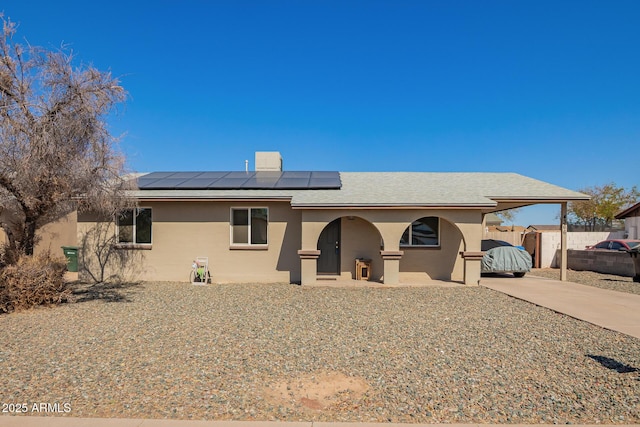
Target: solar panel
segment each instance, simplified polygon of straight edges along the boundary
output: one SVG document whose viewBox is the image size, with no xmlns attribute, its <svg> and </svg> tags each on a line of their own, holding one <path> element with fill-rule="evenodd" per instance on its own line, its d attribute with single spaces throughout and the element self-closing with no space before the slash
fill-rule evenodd
<svg viewBox="0 0 640 427">
<path fill-rule="evenodd" d="M 169 177 L 171 178 L 188 178 L 186 179 L 196 178 L 200 176 L 203 172 L 176 172 Z"/>
<path fill-rule="evenodd" d="M 177 172 L 153 172 L 142 176 L 145 178 L 153 178 L 157 179 L 161 178 L 165 178 L 175 174 Z"/>
<path fill-rule="evenodd" d="M 199 175 L 198 178 L 213 178 L 217 179 L 223 177 L 229 173 L 230 172 L 218 171 L 212 171 L 208 172 L 204 172 Z"/>
<path fill-rule="evenodd" d="M 316 178 L 312 177 L 309 183 L 308 188 L 315 189 L 322 189 L 341 188 L 341 183 L 339 177 L 333 178 Z"/>
<path fill-rule="evenodd" d="M 276 185 L 275 188 L 284 189 L 305 189 L 309 187 L 309 178 L 281 178 Z"/>
<path fill-rule="evenodd" d="M 311 173 L 311 177 L 314 178 L 335 178 L 339 180 L 339 172 L 333 171 L 313 171 L 309 173 Z"/>
<path fill-rule="evenodd" d="M 188 189 L 203 189 L 210 188 L 208 187 L 219 178 L 202 178 L 198 177 L 196 178 L 189 179 L 175 186 L 175 188 Z"/>
<path fill-rule="evenodd" d="M 255 172 L 227 172 L 227 174 L 223 177 L 228 178 L 248 178 L 252 177 L 257 173 Z"/>
<path fill-rule="evenodd" d="M 312 172 L 308 171 L 285 171 L 281 174 L 282 178 L 307 178 L 307 179 L 311 177 Z"/>
<path fill-rule="evenodd" d="M 168 177 L 170 178 L 162 178 L 151 183 L 146 184 L 145 186 L 139 188 L 150 189 L 166 189 L 177 188 L 177 186 L 187 180 L 184 178 L 174 178 Z"/>
<path fill-rule="evenodd" d="M 329 171 L 261 171 L 255 172 L 233 171 L 212 171 L 208 172 L 153 172 L 142 176 L 137 179 L 139 189 L 239 189 L 337 189 L 341 188 L 341 182 L 339 172 Z"/>
<path fill-rule="evenodd" d="M 213 189 L 240 189 L 242 186 L 248 179 L 247 177 L 243 178 L 234 178 L 222 177 L 211 184 L 206 188 Z"/>
<path fill-rule="evenodd" d="M 249 178 L 246 182 L 242 184 L 242 188 L 249 188 L 253 189 L 264 188 L 273 188 L 279 180 L 279 177 L 274 177 L 254 176 L 256 177 Z"/>
</svg>

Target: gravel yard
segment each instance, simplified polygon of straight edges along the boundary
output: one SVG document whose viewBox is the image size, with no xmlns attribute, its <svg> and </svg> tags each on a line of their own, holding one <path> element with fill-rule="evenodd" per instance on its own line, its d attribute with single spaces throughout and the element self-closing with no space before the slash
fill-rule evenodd
<svg viewBox="0 0 640 427">
<path fill-rule="evenodd" d="M 567 280 L 577 283 L 616 291 L 636 294 L 640 294 L 640 283 L 634 282 L 632 277 L 627 277 L 600 273 L 589 271 L 581 271 L 567 270 Z M 545 268 L 547 269 L 533 269 L 530 274 L 534 276 L 544 277 L 559 280 L 559 269 Z"/>
<path fill-rule="evenodd" d="M 267 420 L 498 423 L 639 423 L 640 415 L 640 340 L 588 324 L 481 287 L 369 288 L 308 288 L 285 284 L 196 286 L 176 283 L 149 283 L 137 286 L 103 290 L 86 295 L 87 301 L 0 316 L 0 364 L 3 368 L 0 395 L 1 403 L 49 403 L 70 404 L 70 416 L 99 417 Z"/>
</svg>

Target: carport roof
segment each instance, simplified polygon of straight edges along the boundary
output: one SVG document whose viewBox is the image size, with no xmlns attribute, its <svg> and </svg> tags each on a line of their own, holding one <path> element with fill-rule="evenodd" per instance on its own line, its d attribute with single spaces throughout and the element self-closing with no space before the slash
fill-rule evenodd
<svg viewBox="0 0 640 427">
<path fill-rule="evenodd" d="M 193 199 L 259 199 L 288 199 L 293 207 L 452 207 L 494 207 L 501 201 L 539 203 L 589 199 L 587 195 L 514 173 L 451 173 L 421 172 L 339 172 L 341 188 L 327 189 L 188 189 L 142 189 L 134 191 L 133 195 L 142 200 Z"/>
</svg>

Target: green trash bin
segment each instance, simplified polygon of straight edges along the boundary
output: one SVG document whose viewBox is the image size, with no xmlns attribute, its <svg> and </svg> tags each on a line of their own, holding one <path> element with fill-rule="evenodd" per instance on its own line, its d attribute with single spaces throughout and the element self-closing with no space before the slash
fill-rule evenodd
<svg viewBox="0 0 640 427">
<path fill-rule="evenodd" d="M 70 272 L 78 272 L 78 248 L 71 246 L 64 246 L 62 247 L 64 255 L 67 260 L 67 270 Z"/>
</svg>

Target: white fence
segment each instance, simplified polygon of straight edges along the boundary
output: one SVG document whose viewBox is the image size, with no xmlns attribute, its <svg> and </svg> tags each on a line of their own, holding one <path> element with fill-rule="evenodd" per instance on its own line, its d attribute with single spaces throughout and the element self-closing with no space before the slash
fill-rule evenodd
<svg viewBox="0 0 640 427">
<path fill-rule="evenodd" d="M 619 239 L 624 238 L 624 231 L 618 231 L 614 232 L 567 232 L 567 249 L 583 250 L 587 246 L 593 245 L 603 240 L 612 239 Z M 541 258 L 540 268 L 559 267 L 559 261 L 556 254 L 560 248 L 560 239 L 561 241 L 560 231 L 554 231 L 552 232 L 545 232 L 541 233 L 541 244 L 540 246 Z"/>
</svg>

